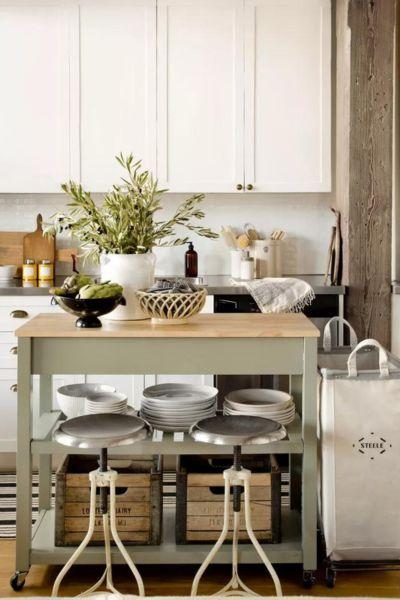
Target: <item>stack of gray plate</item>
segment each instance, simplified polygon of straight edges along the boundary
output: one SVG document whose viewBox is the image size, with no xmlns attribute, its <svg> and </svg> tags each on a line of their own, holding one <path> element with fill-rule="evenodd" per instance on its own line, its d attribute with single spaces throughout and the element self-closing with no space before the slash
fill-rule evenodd
<svg viewBox="0 0 400 600">
<path fill-rule="evenodd" d="M 293 421 L 295 417 L 295 405 L 293 401 L 293 397 L 289 394 L 278 390 L 264 389 L 244 389 L 231 392 L 225 397 L 224 406 L 224 415 L 247 415 L 263 417 L 277 422 L 283 425 L 287 425 Z"/>
<path fill-rule="evenodd" d="M 216 415 L 216 400 L 218 391 L 215 387 L 178 383 L 167 383 L 149 387 L 144 390 L 140 413 L 142 417 L 152 425 L 154 429 L 169 432 L 187 432 L 192 425 L 201 419 Z"/>
</svg>

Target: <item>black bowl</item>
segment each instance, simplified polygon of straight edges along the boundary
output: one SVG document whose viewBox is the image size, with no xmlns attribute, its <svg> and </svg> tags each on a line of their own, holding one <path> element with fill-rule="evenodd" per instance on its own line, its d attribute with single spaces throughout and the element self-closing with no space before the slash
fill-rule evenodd
<svg viewBox="0 0 400 600">
<path fill-rule="evenodd" d="M 52 300 L 52 304 L 57 304 L 65 311 L 79 317 L 75 323 L 76 327 L 87 328 L 98 328 L 102 326 L 101 322 L 98 317 L 109 313 L 115 309 L 118 305 L 126 305 L 126 300 L 121 294 L 113 297 L 86 299 L 80 299 L 69 296 L 53 296 Z"/>
</svg>

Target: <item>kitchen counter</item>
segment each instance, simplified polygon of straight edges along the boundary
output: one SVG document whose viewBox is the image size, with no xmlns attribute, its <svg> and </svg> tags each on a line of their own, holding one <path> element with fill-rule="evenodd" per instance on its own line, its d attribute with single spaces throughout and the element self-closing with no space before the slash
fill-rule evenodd
<svg viewBox="0 0 400 600">
<path fill-rule="evenodd" d="M 199 285 L 206 287 L 209 295 L 245 295 L 249 293 L 243 283 L 233 284 L 230 276 L 224 275 L 210 275 L 197 278 Z M 0 296 L 15 296 L 19 295 L 26 296 L 45 296 L 49 294 L 49 288 L 52 287 L 53 283 L 40 287 L 35 287 L 25 284 L 20 280 L 13 280 L 11 281 L 0 281 Z M 345 294 L 345 286 L 336 286 L 324 285 L 324 276 L 320 275 L 298 275 L 297 277 L 310 283 L 317 295 L 323 295 L 327 294 L 336 295 L 341 295 Z M 56 278 L 55 285 L 58 286 L 63 283 L 65 276 Z M 398 286 L 399 292 L 393 293 L 400 293 L 400 283 Z"/>
</svg>

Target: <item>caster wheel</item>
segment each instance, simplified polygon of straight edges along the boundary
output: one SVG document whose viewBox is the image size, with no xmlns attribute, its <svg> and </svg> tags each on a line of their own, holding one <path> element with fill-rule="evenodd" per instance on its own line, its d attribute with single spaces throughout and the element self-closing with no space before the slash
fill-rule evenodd
<svg viewBox="0 0 400 600">
<path fill-rule="evenodd" d="M 316 581 L 314 573 L 314 571 L 303 571 L 303 587 L 306 589 L 311 589 L 315 583 Z"/>
<path fill-rule="evenodd" d="M 332 569 L 327 567 L 325 577 L 327 587 L 331 589 L 335 588 L 336 578 L 336 572 Z"/>
<path fill-rule="evenodd" d="M 20 591 L 22 590 L 24 586 L 27 573 L 15 572 L 10 579 L 10 584 L 11 588 L 15 591 Z"/>
</svg>

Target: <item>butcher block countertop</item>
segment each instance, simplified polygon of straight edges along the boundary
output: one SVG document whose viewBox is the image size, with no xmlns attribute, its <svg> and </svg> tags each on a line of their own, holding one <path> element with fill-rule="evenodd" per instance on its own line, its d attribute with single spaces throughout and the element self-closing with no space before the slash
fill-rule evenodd
<svg viewBox="0 0 400 600">
<path fill-rule="evenodd" d="M 201 314 L 194 317 L 186 324 L 178 325 L 164 325 L 152 324 L 150 320 L 125 322 L 102 319 L 103 328 L 91 329 L 80 329 L 75 327 L 76 318 L 66 314 L 41 314 L 33 318 L 16 330 L 16 335 L 19 337 L 40 338 L 190 338 L 314 338 L 319 337 L 319 331 L 306 316 L 300 313 L 292 314 L 243 314 Z"/>
</svg>

